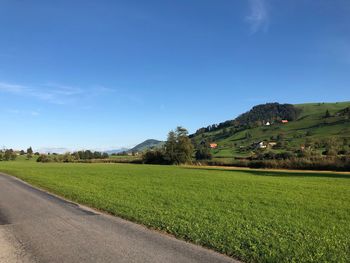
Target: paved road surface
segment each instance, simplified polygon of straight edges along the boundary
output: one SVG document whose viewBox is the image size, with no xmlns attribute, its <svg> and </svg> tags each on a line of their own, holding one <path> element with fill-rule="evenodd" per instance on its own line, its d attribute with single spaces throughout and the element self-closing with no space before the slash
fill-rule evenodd
<svg viewBox="0 0 350 263">
<path fill-rule="evenodd" d="M 0 263 L 15 262 L 75 262 L 189 262 L 235 262 L 230 258 L 203 248 L 176 239 L 122 219 L 102 214 L 90 209 L 68 202 L 32 187 L 15 178 L 0 174 Z"/>
</svg>

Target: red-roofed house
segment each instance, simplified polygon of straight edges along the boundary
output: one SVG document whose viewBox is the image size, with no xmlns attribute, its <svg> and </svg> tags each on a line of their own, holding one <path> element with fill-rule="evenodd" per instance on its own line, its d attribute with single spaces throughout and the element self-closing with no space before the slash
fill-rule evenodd
<svg viewBox="0 0 350 263">
<path fill-rule="evenodd" d="M 214 149 L 215 147 L 216 149 L 218 145 L 215 143 L 210 143 L 210 148 Z"/>
<path fill-rule="evenodd" d="M 280 121 L 283 123 L 288 123 L 288 120 L 284 120 Z"/>
</svg>

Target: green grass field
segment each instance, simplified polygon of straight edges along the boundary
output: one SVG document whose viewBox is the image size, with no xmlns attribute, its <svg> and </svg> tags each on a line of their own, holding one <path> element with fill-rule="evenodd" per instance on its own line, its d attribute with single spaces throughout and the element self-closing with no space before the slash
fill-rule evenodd
<svg viewBox="0 0 350 263">
<path fill-rule="evenodd" d="M 257 171 L 234 171 L 219 169 L 197 169 L 186 167 L 119 164 L 87 164 L 37 163 L 33 161 L 20 160 L 12 162 L 0 162 L 0 171 L 14 175 L 30 183 L 72 200 L 172 234 L 178 237 L 216 250 L 247 262 L 350 262 L 350 175 L 340 174 L 296 173 Z"/>
</svg>

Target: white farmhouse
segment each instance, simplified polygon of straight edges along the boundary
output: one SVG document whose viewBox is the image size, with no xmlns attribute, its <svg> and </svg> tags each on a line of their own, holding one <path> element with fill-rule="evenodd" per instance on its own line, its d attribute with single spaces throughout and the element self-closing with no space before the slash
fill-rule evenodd
<svg viewBox="0 0 350 263">
<path fill-rule="evenodd" d="M 267 147 L 265 143 L 262 141 L 257 144 L 257 148 L 261 149 L 265 149 Z"/>
</svg>

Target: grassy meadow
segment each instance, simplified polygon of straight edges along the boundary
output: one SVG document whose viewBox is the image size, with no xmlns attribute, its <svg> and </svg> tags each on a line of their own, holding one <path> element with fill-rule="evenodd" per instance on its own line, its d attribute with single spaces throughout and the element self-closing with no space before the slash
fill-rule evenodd
<svg viewBox="0 0 350 263">
<path fill-rule="evenodd" d="M 32 161 L 21 160 L 10 162 L 0 162 L 0 171 L 16 176 L 32 184 L 69 199 L 145 225 L 151 228 L 165 231 L 178 237 L 210 248 L 246 262 L 350 262 L 350 175 L 330 173 L 301 173 L 244 170 L 204 169 L 185 167 L 122 164 L 38 163 Z"/>
</svg>

